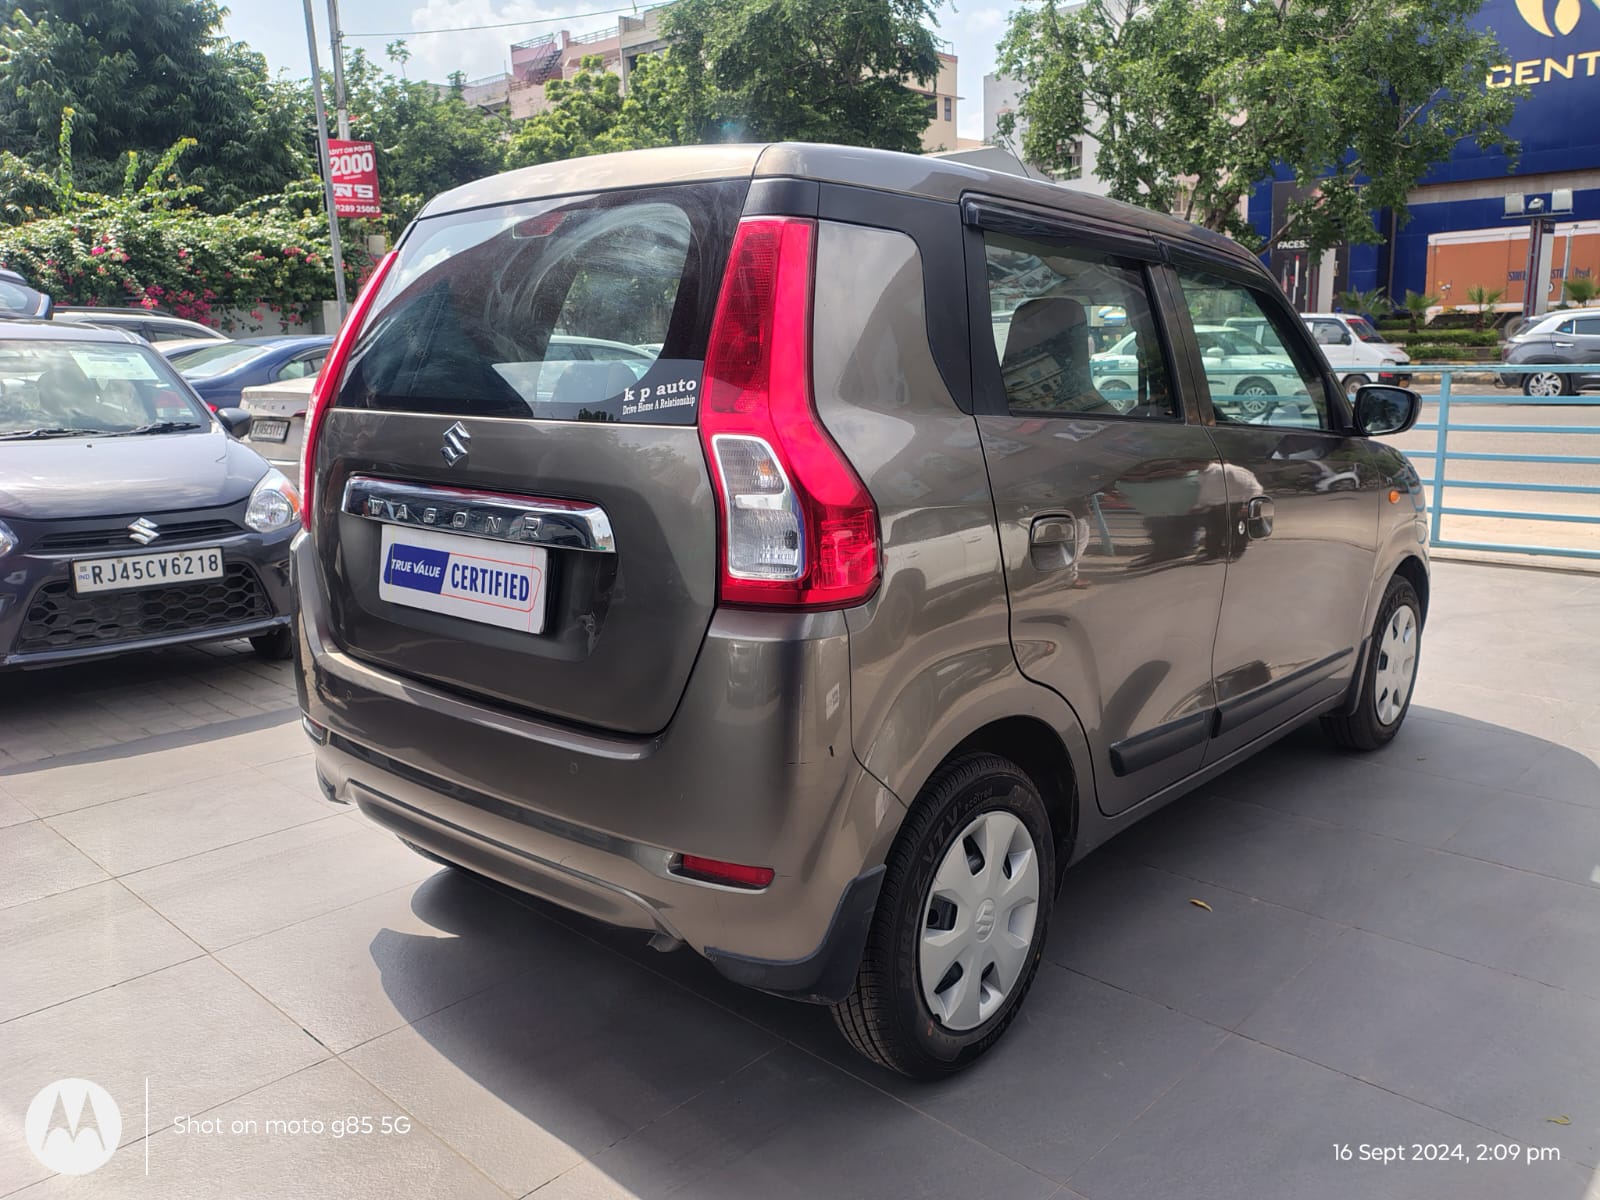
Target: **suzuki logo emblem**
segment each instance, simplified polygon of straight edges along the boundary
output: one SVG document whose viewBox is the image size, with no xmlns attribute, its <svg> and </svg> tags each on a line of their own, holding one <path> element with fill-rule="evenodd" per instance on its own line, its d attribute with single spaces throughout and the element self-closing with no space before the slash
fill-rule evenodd
<svg viewBox="0 0 1600 1200">
<path fill-rule="evenodd" d="M 470 451 L 471 433 L 458 421 L 445 431 L 441 453 L 448 465 L 454 466 L 467 457 Z"/>
<path fill-rule="evenodd" d="M 1518 11 L 1526 23 L 1537 32 L 1546 37 L 1565 36 L 1575 28 L 1581 14 L 1583 0 L 1557 0 L 1553 14 L 1553 31 L 1551 20 L 1546 17 L 1545 0 L 1515 0 Z M 1593 0 L 1596 6 L 1600 8 L 1600 0 Z"/>
<path fill-rule="evenodd" d="M 148 545 L 160 536 L 159 525 L 145 517 L 142 517 L 127 526 L 131 538 L 141 545 Z"/>
</svg>

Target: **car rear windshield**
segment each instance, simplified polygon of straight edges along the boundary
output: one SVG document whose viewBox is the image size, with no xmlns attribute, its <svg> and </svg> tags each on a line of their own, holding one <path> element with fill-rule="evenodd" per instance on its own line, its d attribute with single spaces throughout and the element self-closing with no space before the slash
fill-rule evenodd
<svg viewBox="0 0 1600 1200">
<path fill-rule="evenodd" d="M 71 340 L 26 340 L 0 339 L 0 437 L 75 431 L 105 434 L 125 433 L 168 422 L 203 429 L 211 428 L 210 416 L 190 396 L 165 361 L 146 347 L 123 343 L 101 343 Z"/>
<path fill-rule="evenodd" d="M 206 346 L 174 355 L 174 364 L 186 378 L 193 380 L 214 378 L 245 366 L 257 359 L 271 354 L 274 348 L 270 345 L 224 342 L 213 346 Z"/>
<path fill-rule="evenodd" d="M 407 234 L 353 353 L 336 403 L 344 407 L 488 417 L 694 424 L 705 348 L 722 272 L 748 184 L 738 181 L 631 190 L 535 201 L 420 220 Z"/>
</svg>

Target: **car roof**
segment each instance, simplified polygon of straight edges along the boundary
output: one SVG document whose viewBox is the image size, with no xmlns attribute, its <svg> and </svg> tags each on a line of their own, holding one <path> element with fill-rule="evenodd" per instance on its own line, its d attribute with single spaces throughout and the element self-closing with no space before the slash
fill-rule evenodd
<svg viewBox="0 0 1600 1200">
<path fill-rule="evenodd" d="M 184 320 L 162 309 L 147 309 L 140 306 L 103 306 L 95 305 L 77 306 L 58 306 L 55 310 L 56 314 L 72 317 L 87 317 L 91 318 L 113 316 L 147 318 L 164 318 L 178 320 Z"/>
<path fill-rule="evenodd" d="M 640 352 L 637 345 L 614 340 L 575 335 L 561 334 L 552 334 L 550 341 L 573 345 L 600 346 L 625 349 L 631 351 Z"/>
<path fill-rule="evenodd" d="M 13 320 L 0 323 L 0 340 L 42 340 L 144 344 L 143 339 L 125 330 L 70 323 L 58 324 L 52 321 Z"/>
<path fill-rule="evenodd" d="M 303 343 L 308 345 L 319 342 L 332 342 L 331 335 L 276 334 L 274 335 L 257 335 L 233 340 L 238 344 L 269 346 L 294 343 Z"/>
<path fill-rule="evenodd" d="M 737 178 L 794 178 L 851 185 L 953 202 L 971 193 L 1023 202 L 1193 243 L 1255 263 L 1255 257 L 1229 238 L 1168 215 L 1058 184 L 929 156 L 847 146 L 787 142 L 762 144 L 730 144 L 671 147 L 592 156 L 532 166 L 474 181 L 434 197 L 419 214 L 423 218 L 536 197 Z"/>
</svg>

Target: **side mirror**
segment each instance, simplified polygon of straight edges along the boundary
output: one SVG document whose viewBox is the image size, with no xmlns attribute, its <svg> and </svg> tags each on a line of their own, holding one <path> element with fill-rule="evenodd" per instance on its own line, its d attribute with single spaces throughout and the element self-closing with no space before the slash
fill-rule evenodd
<svg viewBox="0 0 1600 1200">
<path fill-rule="evenodd" d="M 1355 397 L 1354 414 L 1357 431 L 1364 436 L 1384 436 L 1402 433 L 1412 428 L 1420 415 L 1421 399 L 1417 393 L 1406 388 L 1384 385 L 1366 385 L 1359 388 Z"/>
<path fill-rule="evenodd" d="M 1338 339 L 1338 344 L 1343 345 L 1351 345 L 1353 340 L 1351 333 L 1347 330 L 1342 330 Z"/>
<path fill-rule="evenodd" d="M 227 432 L 235 438 L 244 438 L 249 432 L 252 422 L 252 415 L 241 407 L 228 407 L 216 410 L 216 416 Z M 1399 390 L 1397 389 L 1380 389 L 1384 390 Z"/>
</svg>

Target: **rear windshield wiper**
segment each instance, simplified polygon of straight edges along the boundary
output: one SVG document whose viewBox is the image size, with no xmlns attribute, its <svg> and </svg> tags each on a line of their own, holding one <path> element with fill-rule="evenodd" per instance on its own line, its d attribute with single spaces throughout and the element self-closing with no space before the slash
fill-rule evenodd
<svg viewBox="0 0 1600 1200">
<path fill-rule="evenodd" d="M 102 429 L 73 428 L 63 427 L 41 427 L 33 429 L 0 434 L 0 440 L 20 440 L 75 436 L 102 436 L 109 432 Z"/>
<path fill-rule="evenodd" d="M 151 434 L 158 434 L 203 428 L 201 424 L 193 421 L 161 421 L 140 426 L 130 430 L 117 432 L 116 436 L 127 436 Z"/>
</svg>

